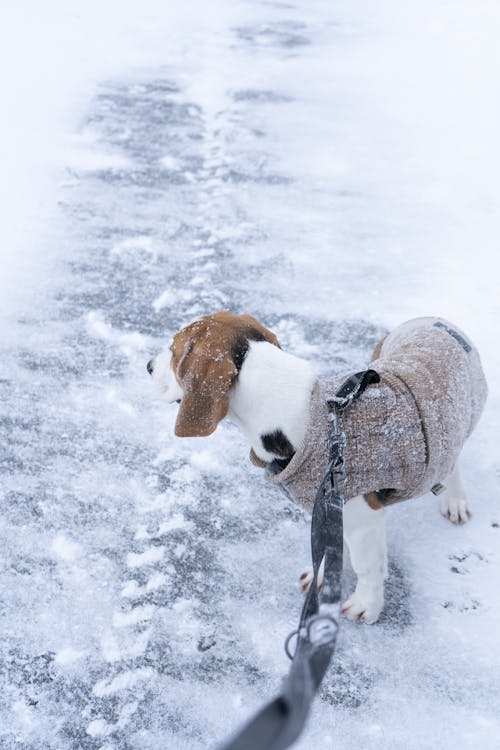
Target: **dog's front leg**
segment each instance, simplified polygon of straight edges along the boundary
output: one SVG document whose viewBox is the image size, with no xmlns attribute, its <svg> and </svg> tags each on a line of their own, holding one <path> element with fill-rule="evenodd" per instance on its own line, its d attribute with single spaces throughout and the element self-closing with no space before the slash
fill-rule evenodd
<svg viewBox="0 0 500 750">
<path fill-rule="evenodd" d="M 342 611 L 349 620 L 361 620 L 370 624 L 377 621 L 384 604 L 384 581 L 387 575 L 387 555 L 385 513 L 384 509 L 372 510 L 361 495 L 347 501 L 344 510 L 344 538 L 349 550 L 352 567 L 357 576 L 357 584 L 354 592 L 342 606 Z"/>
</svg>

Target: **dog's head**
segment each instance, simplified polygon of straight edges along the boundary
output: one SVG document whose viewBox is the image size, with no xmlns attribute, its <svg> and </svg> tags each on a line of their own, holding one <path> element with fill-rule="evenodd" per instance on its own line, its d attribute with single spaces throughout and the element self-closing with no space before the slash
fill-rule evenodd
<svg viewBox="0 0 500 750">
<path fill-rule="evenodd" d="M 218 424 L 227 414 L 229 407 L 229 391 L 235 382 L 251 341 L 266 341 L 281 348 L 276 336 L 250 315 L 237 315 L 227 311 L 221 311 L 204 317 L 186 326 L 174 336 L 170 351 L 161 354 L 147 364 L 148 371 L 158 383 L 169 402 L 181 402 L 175 426 L 175 435 L 183 437 L 206 436 L 214 432 Z"/>
</svg>

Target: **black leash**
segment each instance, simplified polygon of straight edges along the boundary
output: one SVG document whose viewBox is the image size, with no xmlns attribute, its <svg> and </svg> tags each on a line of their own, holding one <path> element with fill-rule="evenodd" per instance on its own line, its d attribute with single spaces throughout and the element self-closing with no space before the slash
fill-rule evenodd
<svg viewBox="0 0 500 750">
<path fill-rule="evenodd" d="M 290 671 L 284 680 L 281 694 L 259 712 L 232 740 L 220 747 L 221 750 L 284 750 L 298 738 L 304 726 L 314 697 L 326 672 L 335 648 L 339 629 L 342 586 L 343 546 L 343 511 L 344 499 L 339 489 L 343 474 L 345 436 L 341 430 L 340 415 L 371 383 L 379 382 L 380 376 L 373 370 L 366 370 L 350 377 L 327 403 L 332 423 L 332 430 L 329 440 L 329 463 L 316 495 L 312 514 L 311 531 L 311 545 L 313 569 L 313 578 L 303 606 L 298 629 L 287 638 L 285 649 L 292 660 Z M 318 572 L 323 558 L 325 559 L 323 588 L 320 595 L 317 588 Z M 290 655 L 289 644 L 294 635 L 297 639 L 294 655 Z"/>
</svg>

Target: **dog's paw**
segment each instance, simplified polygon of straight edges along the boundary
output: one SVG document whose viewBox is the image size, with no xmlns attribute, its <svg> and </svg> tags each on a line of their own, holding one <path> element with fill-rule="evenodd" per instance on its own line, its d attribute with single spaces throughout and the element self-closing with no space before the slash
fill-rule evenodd
<svg viewBox="0 0 500 750">
<path fill-rule="evenodd" d="M 378 620 L 384 604 L 383 592 L 373 591 L 364 594 L 356 590 L 346 601 L 342 606 L 342 612 L 346 618 L 352 621 L 361 621 L 367 624 L 373 624 Z"/>
<path fill-rule="evenodd" d="M 306 594 L 309 590 L 313 579 L 313 571 L 311 568 L 307 568 L 302 571 L 299 577 L 299 583 L 302 593 Z M 323 573 L 324 568 L 322 563 L 318 572 L 318 577 L 317 584 L 318 592 L 321 592 L 322 588 L 324 574 Z"/>
<path fill-rule="evenodd" d="M 471 517 L 471 512 L 469 508 L 466 496 L 462 494 L 452 495 L 446 491 L 442 496 L 440 502 L 440 509 L 443 516 L 455 524 L 465 524 Z"/>
<path fill-rule="evenodd" d="M 305 568 L 301 573 L 299 577 L 299 585 L 302 591 L 305 595 L 309 591 L 313 578 L 313 571 L 309 568 Z"/>
</svg>

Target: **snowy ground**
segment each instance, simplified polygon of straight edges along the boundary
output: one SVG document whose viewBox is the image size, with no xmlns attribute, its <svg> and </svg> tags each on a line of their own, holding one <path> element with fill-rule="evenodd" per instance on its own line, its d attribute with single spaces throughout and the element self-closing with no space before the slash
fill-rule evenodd
<svg viewBox="0 0 500 750">
<path fill-rule="evenodd" d="M 1 571 L 0 748 L 124 750 L 214 747 L 277 691 L 288 666 L 281 643 L 295 626 L 301 603 L 296 578 L 308 557 L 308 517 L 264 482 L 248 461 L 248 447 L 235 428 L 225 424 L 208 440 L 174 439 L 175 409 L 160 403 L 144 367 L 182 323 L 220 308 L 252 313 L 275 331 L 288 349 L 317 363 L 318 372 L 362 366 L 383 330 L 409 317 L 433 313 L 453 319 L 478 342 L 492 389 L 488 411 L 464 454 L 464 474 L 475 516 L 466 527 L 454 527 L 438 515 L 436 498 L 428 497 L 390 509 L 390 571 L 385 612 L 377 626 L 344 623 L 336 656 L 298 748 L 496 749 L 500 748 L 499 435 L 497 245 L 500 223 L 496 210 L 499 176 L 497 81 L 499 14 L 494 2 L 400 4 L 219 1 L 212 9 L 171 3 L 172 20 L 152 1 L 140 23 L 128 2 L 114 29 L 114 10 L 74 13 L 79 32 L 71 37 L 72 21 L 53 1 L 39 33 L 20 15 L 15 30 L 29 30 L 28 39 L 65 42 L 69 66 L 48 70 L 47 106 L 67 90 L 69 104 L 45 137 L 49 156 L 40 161 L 32 138 L 12 192 L 4 175 L 6 243 L 2 296 L 10 301 L 2 325 L 0 369 Z M 85 77 L 85 39 L 99 41 Z M 64 149 L 65 175 L 56 191 L 53 181 Z M 37 102 L 23 105 L 33 117 L 43 111 Z M 11 166 L 20 149 L 12 132 Z M 33 195 L 22 187 L 34 172 Z"/>
</svg>

